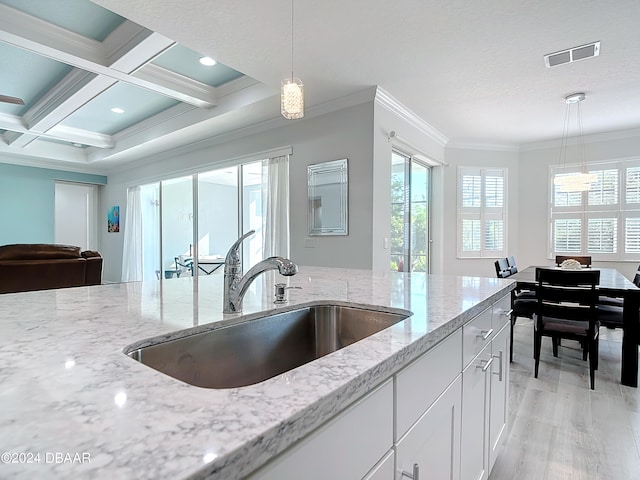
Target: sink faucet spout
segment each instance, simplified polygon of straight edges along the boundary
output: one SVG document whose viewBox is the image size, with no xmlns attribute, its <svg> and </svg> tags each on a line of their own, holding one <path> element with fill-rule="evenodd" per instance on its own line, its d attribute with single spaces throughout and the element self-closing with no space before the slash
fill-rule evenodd
<svg viewBox="0 0 640 480">
<path fill-rule="evenodd" d="M 224 298 L 223 313 L 238 313 L 242 311 L 242 304 L 243 298 L 250 284 L 263 272 L 277 269 L 281 275 L 288 276 L 294 275 L 299 272 L 297 266 L 292 260 L 277 256 L 268 257 L 255 265 L 241 278 L 242 272 L 240 257 L 238 251 L 240 245 L 244 239 L 254 234 L 254 229 L 238 239 L 230 249 L 226 257 L 224 271 Z"/>
</svg>

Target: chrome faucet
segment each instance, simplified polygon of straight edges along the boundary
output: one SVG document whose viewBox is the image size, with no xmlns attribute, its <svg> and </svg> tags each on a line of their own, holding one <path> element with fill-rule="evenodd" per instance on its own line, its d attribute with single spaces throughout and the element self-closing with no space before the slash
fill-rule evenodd
<svg viewBox="0 0 640 480">
<path fill-rule="evenodd" d="M 294 275 L 299 272 L 297 266 L 292 260 L 277 256 L 268 257 L 255 265 L 242 277 L 242 268 L 241 261 L 238 250 L 243 240 L 254 234 L 256 230 L 251 230 L 239 238 L 231 247 L 226 255 L 224 269 L 224 286 L 223 313 L 238 313 L 242 311 L 242 306 L 243 298 L 250 284 L 254 281 L 257 276 L 266 271 L 277 269 L 281 275 L 288 276 Z"/>
</svg>

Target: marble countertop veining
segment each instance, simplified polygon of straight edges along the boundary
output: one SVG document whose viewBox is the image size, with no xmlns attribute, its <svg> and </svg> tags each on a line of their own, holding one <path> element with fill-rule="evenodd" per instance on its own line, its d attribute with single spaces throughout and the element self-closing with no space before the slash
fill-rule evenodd
<svg viewBox="0 0 640 480">
<path fill-rule="evenodd" d="M 258 278 L 245 296 L 244 315 L 316 301 L 334 301 L 410 310 L 413 316 L 377 334 L 289 372 L 249 387 L 217 390 L 191 386 L 156 371 L 124 355 L 123 348 L 135 342 L 196 326 L 207 329 L 212 322 L 237 320 L 238 315 L 222 315 L 222 275 L 181 278 L 158 282 L 129 283 L 0 295 L 0 478 L 148 479 L 205 478 L 230 480 L 243 477 L 339 412 L 511 290 L 513 282 L 501 279 L 417 274 L 373 273 L 368 271 L 302 266 L 298 275 L 286 278 L 270 272 Z M 284 282 L 302 289 L 288 289 L 289 303 L 281 307 L 273 304 L 274 283 Z"/>
</svg>

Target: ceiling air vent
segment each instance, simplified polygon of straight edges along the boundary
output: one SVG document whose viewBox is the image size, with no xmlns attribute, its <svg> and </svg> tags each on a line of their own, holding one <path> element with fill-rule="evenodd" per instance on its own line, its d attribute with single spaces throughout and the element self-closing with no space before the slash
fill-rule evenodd
<svg viewBox="0 0 640 480">
<path fill-rule="evenodd" d="M 580 60 L 597 56 L 599 55 L 600 47 L 600 41 L 549 54 L 544 56 L 545 66 L 548 68 L 563 64 L 570 63 Z"/>
</svg>

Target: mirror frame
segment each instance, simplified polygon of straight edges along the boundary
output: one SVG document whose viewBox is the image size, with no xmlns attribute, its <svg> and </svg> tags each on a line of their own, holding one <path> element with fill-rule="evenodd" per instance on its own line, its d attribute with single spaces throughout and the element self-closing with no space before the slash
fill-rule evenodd
<svg viewBox="0 0 640 480">
<path fill-rule="evenodd" d="M 348 235 L 348 159 L 343 159 L 330 161 L 309 165 L 307 166 L 308 180 L 308 236 Z M 322 176 L 337 176 L 339 187 L 338 210 L 337 215 L 338 223 L 333 225 L 322 225 L 322 212 L 321 207 L 322 195 L 318 190 L 321 183 Z"/>
</svg>

